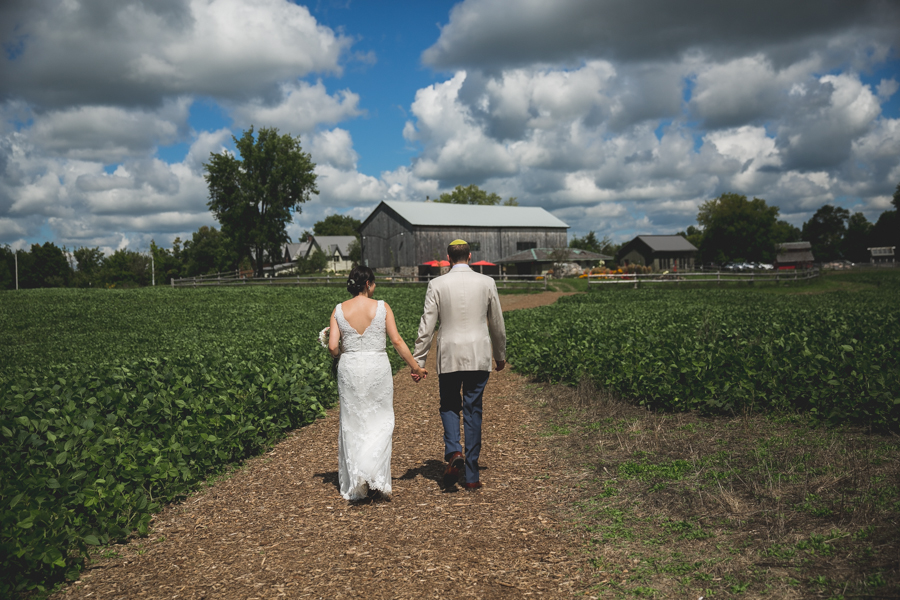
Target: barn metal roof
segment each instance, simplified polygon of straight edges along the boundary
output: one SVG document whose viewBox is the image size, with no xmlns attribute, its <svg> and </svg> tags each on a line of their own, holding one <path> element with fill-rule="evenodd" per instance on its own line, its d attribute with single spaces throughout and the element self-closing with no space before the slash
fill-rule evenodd
<svg viewBox="0 0 900 600">
<path fill-rule="evenodd" d="M 695 251 L 698 249 L 686 239 L 679 235 L 640 235 L 635 239 L 640 239 L 653 251 Z"/>
<path fill-rule="evenodd" d="M 466 205 L 432 202 L 417 202 L 383 201 L 383 203 L 411 224 L 421 226 L 504 227 L 569 228 L 569 226 L 543 208 L 537 207 L 486 206 L 476 205 Z"/>
</svg>

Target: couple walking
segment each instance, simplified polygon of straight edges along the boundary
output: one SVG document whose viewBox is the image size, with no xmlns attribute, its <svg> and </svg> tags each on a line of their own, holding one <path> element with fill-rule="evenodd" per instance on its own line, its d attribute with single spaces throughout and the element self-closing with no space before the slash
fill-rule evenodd
<svg viewBox="0 0 900 600">
<path fill-rule="evenodd" d="M 504 369 L 506 336 L 497 290 L 493 279 L 473 271 L 468 265 L 471 259 L 469 246 L 464 240 L 454 240 L 448 247 L 448 258 L 452 266 L 448 274 L 433 279 L 428 286 L 413 354 L 398 333 L 392 310 L 386 302 L 373 300 L 375 288 L 374 273 L 367 267 L 357 267 L 349 275 L 347 289 L 354 298 L 336 306 L 331 318 L 328 348 L 333 356 L 340 358 L 337 370 L 338 389 L 340 398 L 339 479 L 341 495 L 348 500 L 358 500 L 377 493 L 389 498 L 392 492 L 390 466 L 394 422 L 393 405 L 393 383 L 390 366 L 385 350 L 386 337 L 410 367 L 412 377 L 417 383 L 428 376 L 424 365 L 439 322 L 440 330 L 436 351 L 440 398 L 440 414 L 444 432 L 444 458 L 446 462 L 443 479 L 445 489 L 457 484 L 461 470 L 465 472 L 464 489 L 473 490 L 482 487 L 477 466 L 481 445 L 482 395 L 495 359 L 497 371 Z M 466 449 L 463 455 L 460 439 L 460 412 L 463 416 Z"/>
</svg>

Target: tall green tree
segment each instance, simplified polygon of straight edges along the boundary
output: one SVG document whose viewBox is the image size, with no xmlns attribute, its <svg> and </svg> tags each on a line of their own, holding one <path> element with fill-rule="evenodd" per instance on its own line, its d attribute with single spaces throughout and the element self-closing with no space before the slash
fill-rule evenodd
<svg viewBox="0 0 900 600">
<path fill-rule="evenodd" d="M 72 252 L 76 261 L 77 269 L 73 276 L 73 285 L 76 287 L 91 287 L 99 285 L 100 272 L 104 258 L 103 252 L 97 247 L 92 248 L 84 247 L 79 247 Z"/>
<path fill-rule="evenodd" d="M 46 242 L 42 245 L 32 244 L 28 258 L 23 266 L 23 255 L 19 253 L 19 275 L 20 287 L 27 288 L 63 287 L 69 284 L 72 274 L 71 267 L 62 249 L 51 242 Z"/>
<path fill-rule="evenodd" d="M 473 184 L 466 187 L 460 185 L 456 186 L 452 192 L 442 194 L 435 202 L 456 204 L 479 205 L 492 205 L 519 206 L 515 197 L 510 197 L 505 201 L 497 194 L 493 192 L 489 193 L 481 189 L 476 185 Z"/>
<path fill-rule="evenodd" d="M 589 233 L 582 237 L 573 237 L 569 242 L 569 248 L 574 248 L 607 255 L 614 256 L 618 248 L 612 242 L 610 237 L 606 235 L 600 240 L 597 239 L 595 231 L 591 230 Z"/>
<path fill-rule="evenodd" d="M 804 223 L 802 230 L 802 239 L 811 243 L 813 254 L 816 260 L 825 262 L 839 259 L 842 255 L 841 246 L 846 230 L 846 223 L 851 216 L 847 209 L 826 204 L 819 208 L 810 220 Z"/>
<path fill-rule="evenodd" d="M 8 245 L 0 246 L 0 290 L 8 290 L 15 289 L 15 253 Z"/>
<path fill-rule="evenodd" d="M 864 262 L 868 260 L 869 254 L 868 249 L 873 226 L 866 218 L 864 214 L 860 212 L 856 212 L 849 217 L 845 233 L 841 245 L 843 256 L 847 259 L 854 262 Z"/>
<path fill-rule="evenodd" d="M 693 245 L 699 249 L 702 241 L 703 231 L 697 227 L 692 225 L 687 227 L 686 231 L 681 231 L 676 234 L 681 236 L 688 240 Z"/>
<path fill-rule="evenodd" d="M 149 256 L 127 248 L 123 248 L 115 251 L 112 255 L 105 258 L 99 274 L 101 282 L 107 285 L 114 285 L 118 287 L 138 287 L 150 285 L 151 277 L 151 260 Z"/>
<path fill-rule="evenodd" d="M 279 135 L 276 128 L 261 128 L 255 135 L 252 125 L 240 139 L 233 137 L 240 159 L 226 151 L 221 154 L 211 153 L 209 162 L 204 164 L 210 199 L 208 206 L 222 226 L 222 232 L 228 237 L 240 258 L 251 256 L 257 276 L 262 276 L 265 258 L 282 256 L 282 246 L 290 240 L 285 227 L 292 222 L 294 213 L 300 213 L 302 204 L 308 201 L 313 194 L 317 194 L 315 167 L 309 154 L 302 152 L 299 138 L 294 138 L 289 134 Z"/>
<path fill-rule="evenodd" d="M 703 262 L 714 262 L 721 263 L 741 257 L 746 260 L 772 262 L 775 256 L 774 235 L 779 209 L 773 206 L 768 206 L 765 200 L 757 198 L 749 201 L 745 196 L 732 193 L 725 193 L 718 198 L 710 200 L 702 204 L 698 215 L 698 223 L 704 229 L 699 248 Z"/>
<path fill-rule="evenodd" d="M 333 214 L 314 224 L 313 231 L 315 235 L 326 236 L 359 236 L 359 229 L 362 222 L 352 217 L 344 215 Z"/>
<path fill-rule="evenodd" d="M 773 242 L 776 244 L 801 241 L 802 237 L 802 232 L 799 228 L 783 220 L 778 220 L 774 226 L 773 237 Z"/>
<path fill-rule="evenodd" d="M 203 226 L 192 234 L 191 240 L 186 240 L 181 251 L 182 268 L 183 276 L 195 276 L 233 270 L 238 266 L 238 255 L 224 233 L 213 227 Z"/>
</svg>

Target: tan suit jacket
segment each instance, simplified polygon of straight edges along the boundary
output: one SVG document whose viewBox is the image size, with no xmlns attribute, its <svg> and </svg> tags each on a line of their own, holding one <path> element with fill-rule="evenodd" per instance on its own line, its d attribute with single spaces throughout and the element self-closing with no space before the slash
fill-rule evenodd
<svg viewBox="0 0 900 600">
<path fill-rule="evenodd" d="M 440 321 L 440 333 L 437 343 L 437 374 L 459 371 L 492 371 L 492 358 L 498 361 L 505 361 L 506 343 L 505 326 L 495 282 L 492 278 L 478 273 L 466 266 L 454 268 L 448 273 L 431 281 L 428 286 L 413 356 L 419 365 L 423 367 L 435 334 L 435 327 Z"/>
</svg>

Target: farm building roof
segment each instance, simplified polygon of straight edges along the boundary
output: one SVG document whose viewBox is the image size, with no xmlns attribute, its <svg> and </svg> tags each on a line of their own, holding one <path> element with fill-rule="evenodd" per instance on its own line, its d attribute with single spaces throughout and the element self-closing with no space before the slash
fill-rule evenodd
<svg viewBox="0 0 900 600">
<path fill-rule="evenodd" d="M 309 240 L 297 243 L 289 243 L 284 245 L 283 251 L 284 255 L 283 259 L 288 262 L 292 262 L 301 256 L 305 257 L 310 246 Z"/>
<path fill-rule="evenodd" d="M 684 251 L 697 251 L 697 248 L 686 239 L 679 235 L 640 235 L 635 238 L 644 242 L 652 251 L 656 252 L 661 251 L 665 252 Z"/>
<path fill-rule="evenodd" d="M 354 236 L 321 236 L 315 235 L 313 237 L 316 243 L 323 252 L 330 256 L 337 249 L 343 257 L 349 256 L 349 245 L 358 239 Z"/>
<path fill-rule="evenodd" d="M 551 256 L 553 252 L 558 250 L 553 248 L 535 248 L 522 251 L 501 259 L 496 262 L 501 263 L 549 262 L 557 260 Z M 603 260 L 610 260 L 612 257 L 601 254 L 579 249 L 567 248 L 568 256 L 562 262 L 594 261 Z"/>
<path fill-rule="evenodd" d="M 777 252 L 776 263 L 780 264 L 795 263 L 810 263 L 815 261 L 810 242 L 802 241 L 800 242 L 792 242 L 777 244 L 776 247 Z"/>
<path fill-rule="evenodd" d="M 434 202 L 415 202 L 383 201 L 382 203 L 394 211 L 413 226 L 513 227 L 568 228 L 568 225 L 541 207 L 525 207 L 464 205 Z"/>
</svg>

